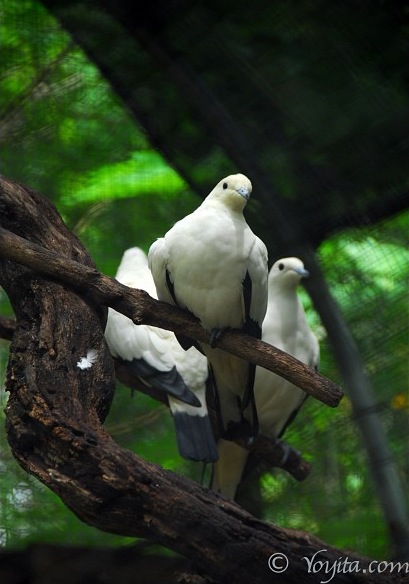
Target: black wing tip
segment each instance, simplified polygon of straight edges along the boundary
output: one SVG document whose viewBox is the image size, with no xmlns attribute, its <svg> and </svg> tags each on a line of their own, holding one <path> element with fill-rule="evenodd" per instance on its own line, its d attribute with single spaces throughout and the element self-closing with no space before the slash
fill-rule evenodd
<svg viewBox="0 0 409 584">
<path fill-rule="evenodd" d="M 242 330 L 248 334 L 256 339 L 257 339 L 261 340 L 262 336 L 262 328 L 259 323 L 255 320 L 249 317 L 248 317 L 244 325 Z"/>
<path fill-rule="evenodd" d="M 254 386 L 256 369 L 256 365 L 252 363 L 248 363 L 248 374 L 247 379 L 246 386 L 243 397 L 241 401 L 241 411 L 243 412 L 255 400 L 254 393 Z"/>
<path fill-rule="evenodd" d="M 175 427 L 178 449 L 181 456 L 187 460 L 198 461 L 209 463 L 216 462 L 218 458 L 217 447 L 210 421 L 209 416 L 190 415 L 186 413 L 178 412 L 173 415 Z"/>
<path fill-rule="evenodd" d="M 175 398 L 182 402 L 197 408 L 201 407 L 201 403 L 199 399 L 192 390 L 190 390 L 185 384 L 185 387 L 179 391 L 179 387 L 175 392 L 175 386 L 168 386 L 168 390 L 164 389 L 170 396 Z"/>
<path fill-rule="evenodd" d="M 175 366 L 170 370 L 166 371 L 159 371 L 141 358 L 130 361 L 121 360 L 126 366 L 130 368 L 133 373 L 145 383 L 152 386 L 168 395 L 177 399 L 182 402 L 195 407 L 201 407 L 201 402 L 192 390 L 187 386 L 177 370 Z"/>
<path fill-rule="evenodd" d="M 245 314 L 245 322 L 243 330 L 252 336 L 256 338 L 261 339 L 261 325 L 257 321 L 250 317 L 250 313 L 252 296 L 252 281 L 248 270 L 242 283 L 243 289 L 243 294 Z"/>
</svg>

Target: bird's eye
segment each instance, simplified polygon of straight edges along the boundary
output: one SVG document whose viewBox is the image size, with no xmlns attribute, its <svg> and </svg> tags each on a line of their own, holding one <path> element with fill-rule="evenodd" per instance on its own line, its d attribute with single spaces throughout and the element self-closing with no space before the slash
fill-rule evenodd
<svg viewBox="0 0 409 584">
<path fill-rule="evenodd" d="M 223 184 L 223 189 L 227 189 L 228 188 L 228 184 L 229 183 L 225 182 Z"/>
<path fill-rule="evenodd" d="M 285 267 L 283 263 L 280 263 L 278 266 L 278 267 L 281 272 L 284 268 Z"/>
</svg>

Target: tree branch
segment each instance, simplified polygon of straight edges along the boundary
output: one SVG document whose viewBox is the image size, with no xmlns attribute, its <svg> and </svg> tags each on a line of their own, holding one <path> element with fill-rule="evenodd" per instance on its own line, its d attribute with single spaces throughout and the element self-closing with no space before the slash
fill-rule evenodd
<svg viewBox="0 0 409 584">
<path fill-rule="evenodd" d="M 6 410 L 8 439 L 14 455 L 22 467 L 52 489 L 80 519 L 100 529 L 129 536 L 144 537 L 173 549 L 191 560 L 198 570 L 219 583 L 230 582 L 234 579 L 235 584 L 263 584 L 273 576 L 268 566 L 269 557 L 278 551 L 287 556 L 290 568 L 278 576 L 282 584 L 292 584 L 300 581 L 317 584 L 317 574 L 308 569 L 306 560 L 318 553 L 320 561 L 332 566 L 344 553 L 308 534 L 278 527 L 258 520 L 231 501 L 180 476 L 147 462 L 116 444 L 100 424 L 108 410 L 114 389 L 115 377 L 111 359 L 104 339 L 105 313 L 61 283 L 43 277 L 9 260 L 3 254 L 0 258 L 0 281 L 8 294 L 16 315 L 17 326 L 12 339 L 6 384 L 10 394 Z M 2 225 L 30 240 L 91 268 L 90 274 L 98 281 L 98 273 L 81 243 L 67 230 L 56 210 L 47 200 L 11 181 L 0 181 L 0 218 Z M 365 583 L 404 582 L 398 574 L 366 572 Z M 79 370 L 77 362 L 92 346 L 97 352 L 97 359 L 90 369 Z M 337 572 L 337 584 L 359 583 L 362 573 Z M 348 552 L 348 561 L 357 561 L 360 571 L 368 569 L 369 561 Z"/>
<path fill-rule="evenodd" d="M 274 468 L 280 468 L 293 476 L 296 480 L 301 481 L 306 479 L 310 473 L 311 467 L 309 463 L 302 458 L 301 454 L 283 441 L 272 441 L 264 436 L 260 435 L 253 445 L 251 450 L 252 454 L 251 458 L 252 464 L 249 471 L 256 466 L 262 466 L 265 473 Z M 130 369 L 124 365 L 123 361 L 119 359 L 113 358 L 116 376 L 119 381 L 131 389 L 144 393 L 167 406 L 169 406 L 167 395 L 164 391 L 158 389 L 150 385 L 146 385 L 137 377 L 130 373 Z M 11 341 L 15 327 L 15 323 L 14 319 L 7 318 L 0 316 L 0 338 Z M 212 419 L 216 420 L 216 411 L 210 411 Z M 215 430 L 218 424 L 214 423 Z"/>
<path fill-rule="evenodd" d="M 201 342 L 209 342 L 210 334 L 201 327 L 198 320 L 192 315 L 182 310 L 151 298 L 145 291 L 132 289 L 101 273 L 96 269 L 81 264 L 26 240 L 0 227 L 0 253 L 4 257 L 27 267 L 42 275 L 50 277 L 71 287 L 93 303 L 109 306 L 131 318 L 135 324 L 147 324 L 170 330 Z M 315 398 L 332 407 L 336 407 L 344 394 L 334 383 L 293 357 L 274 347 L 237 330 L 230 330 L 225 332 L 218 344 L 219 348 L 273 371 L 296 385 Z"/>
</svg>

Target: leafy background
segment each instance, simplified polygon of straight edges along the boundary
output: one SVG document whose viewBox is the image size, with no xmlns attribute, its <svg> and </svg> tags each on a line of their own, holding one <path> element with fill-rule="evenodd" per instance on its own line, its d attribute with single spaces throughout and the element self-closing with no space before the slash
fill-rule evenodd
<svg viewBox="0 0 409 584">
<path fill-rule="evenodd" d="M 39 3 L 32 0 L 3 2 L 1 18 L 2 58 L 0 68 L 0 138 L 2 174 L 23 182 L 51 198 L 69 227 L 81 238 L 103 273 L 114 275 L 124 249 L 137 245 L 147 250 L 152 241 L 199 204 L 200 199 L 152 147 L 143 131 L 89 60 Z M 408 434 L 408 305 L 407 298 L 409 214 L 405 212 L 378 224 L 343 230 L 322 243 L 317 251 L 327 280 L 356 339 L 375 391 L 378 407 L 403 484 L 408 493 L 409 471 L 407 454 Z M 387 557 L 389 552 L 387 533 L 364 449 L 351 412 L 347 396 L 334 411 L 310 398 L 285 437 L 313 465 L 312 474 L 302 484 L 280 471 L 262 477 L 261 484 L 265 518 L 283 526 L 309 530 L 327 542 L 374 557 Z M 80 522 L 61 502 L 58 497 L 20 469 L 9 451 L 4 430 L 4 411 L 8 395 L 2 390 L 0 474 L 0 546 L 7 548 L 23 547 L 35 541 L 101 545 L 122 545 L 132 540 L 101 532 Z M 166 408 L 153 400 L 118 384 L 113 406 L 105 425 L 118 443 L 167 468 L 200 481 L 201 466 L 181 460 L 177 452 L 172 421 Z M 324 330 L 305 292 L 301 292 L 311 323 L 321 342 L 321 373 L 342 384 Z M 8 342 L 0 341 L 0 374 L 3 382 L 7 363 Z M 202 169 L 210 188 L 219 179 L 211 165 Z M 281 177 L 283 191 L 291 191 L 291 169 L 284 170 Z M 1 315 L 12 314 L 6 297 L 0 288 Z"/>
</svg>

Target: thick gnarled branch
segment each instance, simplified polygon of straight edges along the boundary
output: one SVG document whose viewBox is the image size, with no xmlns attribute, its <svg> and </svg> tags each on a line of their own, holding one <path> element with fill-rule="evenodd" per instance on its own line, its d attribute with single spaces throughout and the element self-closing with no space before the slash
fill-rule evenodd
<svg viewBox="0 0 409 584">
<path fill-rule="evenodd" d="M 186 479 L 146 461 L 116 444 L 100 425 L 111 399 L 115 381 L 112 363 L 104 338 L 105 314 L 94 303 L 84 301 L 83 287 L 79 295 L 69 287 L 15 263 L 6 251 L 0 257 L 0 282 L 5 287 L 16 314 L 17 326 L 12 339 L 7 377 L 7 388 L 10 393 L 6 411 L 8 439 L 14 455 L 21 466 L 58 494 L 69 508 L 84 521 L 103 530 L 130 536 L 144 537 L 162 544 L 189 558 L 200 571 L 219 583 L 263 584 L 273 576 L 268 563 L 270 556 L 278 551 L 288 557 L 290 568 L 278 576 L 283 584 L 291 584 L 301 581 L 316 584 L 317 574 L 307 570 L 305 559 L 319 552 L 321 561 L 333 565 L 343 553 L 306 533 L 279 528 L 256 519 L 233 502 Z M 10 181 L 0 180 L 0 220 L 3 227 L 66 258 L 91 267 L 89 274 L 94 288 L 100 277 L 83 246 L 66 228 L 54 207 L 40 196 Z M 98 358 L 90 369 L 80 370 L 76 364 L 91 346 L 97 350 Z M 402 582 L 397 574 L 367 574 L 365 583 Z M 337 573 L 337 584 L 360 582 L 360 573 Z M 158 323 L 147 311 L 142 315 L 155 325 L 163 327 L 172 311 L 167 307 Z M 193 321 L 187 324 L 192 337 L 204 339 L 205 332 Z M 110 301 L 116 308 L 126 303 L 123 289 L 117 298 L 109 286 Z M 361 570 L 367 569 L 369 562 L 348 552 L 348 559 L 358 561 Z M 161 310 L 161 305 L 144 296 L 151 310 Z M 134 291 L 128 298 L 143 299 L 143 295 Z"/>
<path fill-rule="evenodd" d="M 262 465 L 265 471 L 275 468 L 280 468 L 292 475 L 296 480 L 301 481 L 306 479 L 310 472 L 310 464 L 302 458 L 301 454 L 282 441 L 278 440 L 274 442 L 264 436 L 260 435 L 252 447 L 252 467 Z M 114 358 L 115 371 L 117 379 L 132 390 L 140 391 L 161 402 L 168 407 L 169 405 L 168 399 L 166 393 L 150 385 L 146 385 L 136 376 L 130 372 L 130 368 L 125 365 L 122 360 Z M 0 338 L 11 341 L 15 327 L 15 323 L 14 319 L 2 317 L 0 314 Z M 214 427 L 217 428 L 215 411 L 211 411 L 211 416 L 214 421 Z"/>
<path fill-rule="evenodd" d="M 40 274 L 52 278 L 69 286 L 94 303 L 109 306 L 131 318 L 137 324 L 146 324 L 168 329 L 180 334 L 202 342 L 209 342 L 209 333 L 202 328 L 195 317 L 182 310 L 151 298 L 145 291 L 131 289 L 95 269 L 81 264 L 24 239 L 0 227 L 0 252 L 3 257 L 23 265 Z M 332 382 L 295 358 L 264 342 L 255 339 L 238 330 L 230 330 L 225 332 L 218 344 L 219 348 L 266 368 L 289 380 L 315 398 L 332 407 L 336 407 L 343 395 L 342 391 Z"/>
</svg>

